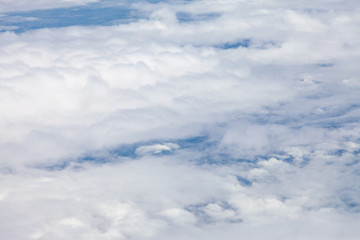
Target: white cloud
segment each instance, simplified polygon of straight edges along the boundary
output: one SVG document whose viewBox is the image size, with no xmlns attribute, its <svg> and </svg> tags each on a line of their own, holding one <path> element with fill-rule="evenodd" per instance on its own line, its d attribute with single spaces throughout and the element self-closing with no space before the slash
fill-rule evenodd
<svg viewBox="0 0 360 240">
<path fill-rule="evenodd" d="M 15 26 L 0 26 L 0 31 L 8 31 L 15 30 L 19 27 Z"/>
<path fill-rule="evenodd" d="M 359 49 L 359 10 L 356 1 L 214 1 L 154 3 L 137 2 L 131 6 L 149 13 L 149 18 L 123 25 L 42 29 L 17 34 L 10 32 L 0 33 L 0 213 L 0 238 L 7 239 L 237 239 L 241 236 L 254 239 L 355 239 L 359 234 L 359 145 Z M 7 5 L 4 11 L 59 7 L 89 2 L 36 2 L 30 6 L 25 0 Z M 175 15 L 179 12 L 197 15 L 212 13 L 208 19 L 193 18 L 197 21 L 180 22 Z M 250 45 L 223 49 L 247 39 Z"/>
<path fill-rule="evenodd" d="M 172 143 L 166 143 L 164 144 L 157 144 L 151 145 L 141 146 L 136 149 L 135 153 L 139 155 L 150 154 L 157 154 L 165 152 L 170 152 L 174 150 L 179 148 L 179 145 Z"/>
<path fill-rule="evenodd" d="M 6 0 L 2 0 L 0 3 L 0 12 L 26 11 L 42 9 L 61 8 L 69 7 L 88 4 L 98 2 L 98 0 L 20 0 L 16 1 Z"/>
</svg>

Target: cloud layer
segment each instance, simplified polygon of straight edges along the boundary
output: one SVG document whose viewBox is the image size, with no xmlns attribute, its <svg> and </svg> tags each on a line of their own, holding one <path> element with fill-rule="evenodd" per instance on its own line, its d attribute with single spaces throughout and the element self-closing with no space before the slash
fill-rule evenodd
<svg viewBox="0 0 360 240">
<path fill-rule="evenodd" d="M 99 0 L 33 0 L 35 1 L 25 0 L 14 1 L 8 0 L 2 0 L 0 3 L 0 12 L 8 12 L 23 11 L 27 11 L 43 9 L 60 8 L 76 6 L 99 2 L 97 1 Z"/>
<path fill-rule="evenodd" d="M 359 45 L 360 7 L 356 1 L 304 1 L 300 3 L 289 1 L 214 1 L 135 2 L 130 7 L 149 16 L 132 23 L 109 26 L 51 28 L 29 31 L 19 34 L 9 31 L 0 33 L 0 132 L 0 236 L 5 239 L 238 239 L 355 239 L 359 236 L 360 186 L 359 156 L 360 152 L 359 127 L 360 112 Z M 20 10 L 17 6 L 8 5 L 10 10 Z M 45 1 L 35 8 L 47 5 Z"/>
</svg>

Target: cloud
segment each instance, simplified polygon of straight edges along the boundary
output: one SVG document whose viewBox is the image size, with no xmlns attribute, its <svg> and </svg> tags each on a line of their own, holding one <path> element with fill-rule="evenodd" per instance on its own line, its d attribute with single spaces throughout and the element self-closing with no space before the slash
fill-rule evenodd
<svg viewBox="0 0 360 240">
<path fill-rule="evenodd" d="M 0 26 L 0 31 L 8 31 L 15 30 L 19 27 L 15 26 Z"/>
<path fill-rule="evenodd" d="M 135 151 L 136 154 L 140 155 L 149 154 L 147 153 L 154 154 L 159 154 L 165 152 L 171 152 L 171 151 L 179 148 L 179 145 L 172 143 L 166 143 L 164 144 L 158 144 L 142 146 L 138 147 Z"/>
<path fill-rule="evenodd" d="M 236 239 L 240 236 L 255 239 L 355 239 L 360 234 L 358 228 L 360 207 L 359 190 L 359 78 L 358 9 L 356 1 L 291 2 L 287 1 L 187 1 L 135 2 L 130 7 L 148 16 L 130 23 L 107 26 L 73 26 L 58 28 L 45 28 L 17 33 L 10 31 L 0 33 L 0 133 L 0 237 L 6 239 Z M 6 11 L 24 10 L 71 6 L 91 2 L 38 2 L 31 5 L 23 1 L 8 5 Z"/>
<path fill-rule="evenodd" d="M 10 0 L 3 0 L 0 4 L 0 12 L 5 12 L 26 11 L 41 9 L 60 8 L 82 5 L 98 2 L 98 0 L 51 0 L 53 1 L 45 0 L 38 0 L 34 1 L 24 0 L 20 0 L 15 2 Z"/>
</svg>

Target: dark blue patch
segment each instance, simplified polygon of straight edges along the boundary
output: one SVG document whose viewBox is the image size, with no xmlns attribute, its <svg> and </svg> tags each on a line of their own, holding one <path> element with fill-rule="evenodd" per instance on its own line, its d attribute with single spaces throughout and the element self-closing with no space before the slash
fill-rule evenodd
<svg viewBox="0 0 360 240">
<path fill-rule="evenodd" d="M 203 223 L 208 224 L 213 223 L 213 219 L 209 218 L 204 212 L 204 207 L 205 207 L 210 203 L 198 203 L 200 204 L 195 204 L 189 205 L 185 207 L 185 210 L 192 213 Z"/>
<path fill-rule="evenodd" d="M 177 140 L 172 140 L 174 141 L 169 140 L 169 142 L 173 142 L 176 143 L 183 148 L 187 148 L 194 147 L 194 145 L 197 145 L 205 143 L 208 139 L 208 136 L 204 135 L 202 136 L 197 136 L 183 139 Z"/>
<path fill-rule="evenodd" d="M 346 106 L 339 106 L 339 107 L 332 110 L 328 116 L 332 117 L 336 117 L 341 116 L 349 112 L 360 108 L 360 105 L 358 104 L 350 104 Z"/>
<path fill-rule="evenodd" d="M 358 123 L 359 121 L 359 119 L 355 117 L 353 118 L 342 119 L 336 120 L 327 120 L 321 121 L 315 124 L 308 124 L 310 125 L 314 125 L 327 129 L 339 129 L 345 126 L 346 125 L 353 123 Z"/>
<path fill-rule="evenodd" d="M 222 153 L 213 153 L 208 151 L 210 150 L 205 148 L 201 151 L 204 153 L 202 158 L 198 159 L 195 159 L 195 163 L 198 165 L 208 164 L 215 165 L 223 165 L 230 164 L 235 162 L 235 159 L 228 154 Z"/>
<path fill-rule="evenodd" d="M 187 22 L 205 21 L 209 21 L 210 20 L 215 19 L 221 16 L 219 13 L 212 13 L 198 14 L 194 14 L 186 12 L 178 12 L 176 15 L 177 18 L 180 23 Z"/>
<path fill-rule="evenodd" d="M 88 6 L 67 8 L 63 8 L 42 10 L 38 10 L 23 12 L 11 12 L 0 18 L 0 26 L 14 26 L 19 28 L 13 31 L 17 33 L 35 29 L 48 28 L 53 28 L 73 26 L 87 26 L 110 25 L 121 23 L 128 23 L 136 20 L 140 18 L 139 13 L 129 8 L 117 7 L 102 7 L 93 4 Z M 34 18 L 34 20 L 25 20 L 29 18 Z"/>
<path fill-rule="evenodd" d="M 346 163 L 345 166 L 350 167 L 355 166 L 359 164 L 360 160 L 357 159 L 349 163 Z"/>
<path fill-rule="evenodd" d="M 51 171 L 60 171 L 66 168 L 70 165 L 70 161 L 62 161 L 64 162 L 59 162 L 53 165 L 43 166 L 37 166 L 37 168 L 46 169 L 44 170 Z"/>
<path fill-rule="evenodd" d="M 110 150 L 110 154 L 113 155 L 117 156 L 126 157 L 134 158 L 136 157 L 136 153 L 135 152 L 137 148 L 143 145 L 144 144 L 138 143 L 134 143 L 136 144 L 128 144 L 122 145 L 114 149 Z"/>
<path fill-rule="evenodd" d="M 345 153 L 348 152 L 344 149 L 339 149 L 331 151 L 330 150 L 329 155 L 341 156 Z"/>
<path fill-rule="evenodd" d="M 233 160 L 236 162 L 243 162 L 250 163 L 254 163 L 254 160 L 242 158 L 237 158 Z"/>
<path fill-rule="evenodd" d="M 302 159 L 304 160 L 300 163 L 300 167 L 304 167 L 308 165 L 310 163 L 311 159 L 307 157 L 303 157 Z"/>
<path fill-rule="evenodd" d="M 322 64 L 317 64 L 317 66 L 324 68 L 329 68 L 335 65 L 331 63 L 320 63 Z"/>
<path fill-rule="evenodd" d="M 322 122 L 315 125 L 318 125 L 322 127 L 322 128 L 329 129 L 339 129 L 344 126 L 342 125 L 344 124 L 337 122 L 325 121 L 327 122 Z"/>
<path fill-rule="evenodd" d="M 247 187 L 252 185 L 252 182 L 247 179 L 243 178 L 239 176 L 236 176 L 237 180 L 242 186 L 246 186 Z"/>
<path fill-rule="evenodd" d="M 355 208 L 356 208 L 360 207 L 360 204 L 355 202 L 349 202 L 351 203 L 347 203 L 347 206 L 352 209 Z"/>
<path fill-rule="evenodd" d="M 251 40 L 249 39 L 244 39 L 234 42 L 228 42 L 214 46 L 217 48 L 224 49 L 234 49 L 240 47 L 248 48 L 250 46 L 251 42 Z"/>
<path fill-rule="evenodd" d="M 106 163 L 111 162 L 111 158 L 101 157 L 94 155 L 93 156 L 89 155 L 88 156 L 82 157 L 78 159 L 77 158 L 77 162 L 83 163 L 84 162 L 100 163 Z"/>
<path fill-rule="evenodd" d="M 287 158 L 280 159 L 283 161 L 290 164 L 294 164 L 294 160 L 295 158 L 294 157 L 290 155 L 290 156 L 285 157 Z"/>
<path fill-rule="evenodd" d="M 345 208 L 350 211 L 353 212 L 360 212 L 360 203 L 352 198 L 353 197 L 347 196 L 349 197 L 342 197 L 342 201 L 345 205 Z"/>
</svg>

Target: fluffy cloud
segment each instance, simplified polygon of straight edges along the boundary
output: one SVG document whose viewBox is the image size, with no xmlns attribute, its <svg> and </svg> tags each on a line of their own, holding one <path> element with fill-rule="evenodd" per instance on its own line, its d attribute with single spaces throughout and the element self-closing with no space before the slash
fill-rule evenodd
<svg viewBox="0 0 360 240">
<path fill-rule="evenodd" d="M 164 144 L 158 144 L 143 146 L 138 147 L 135 151 L 137 155 L 138 154 L 141 155 L 149 153 L 152 154 L 159 154 L 165 152 L 171 152 L 171 151 L 179 148 L 179 145 L 172 143 L 166 143 Z"/>
<path fill-rule="evenodd" d="M 359 152 L 359 63 L 359 8 L 356 1 L 305 1 L 300 3 L 288 1 L 241 1 L 134 2 L 131 6 L 149 17 L 123 25 L 40 29 L 17 34 L 10 31 L 0 33 L 0 180 L 0 236 L 5 239 L 236 239 L 240 236 L 255 239 L 355 239 L 359 234 L 360 189 Z M 25 1 L 19 1 L 19 5 L 9 4 L 5 10 L 29 10 Z M 44 2 L 31 8 L 59 7 L 58 2 Z M 70 4 L 86 4 L 74 1 Z"/>
</svg>

